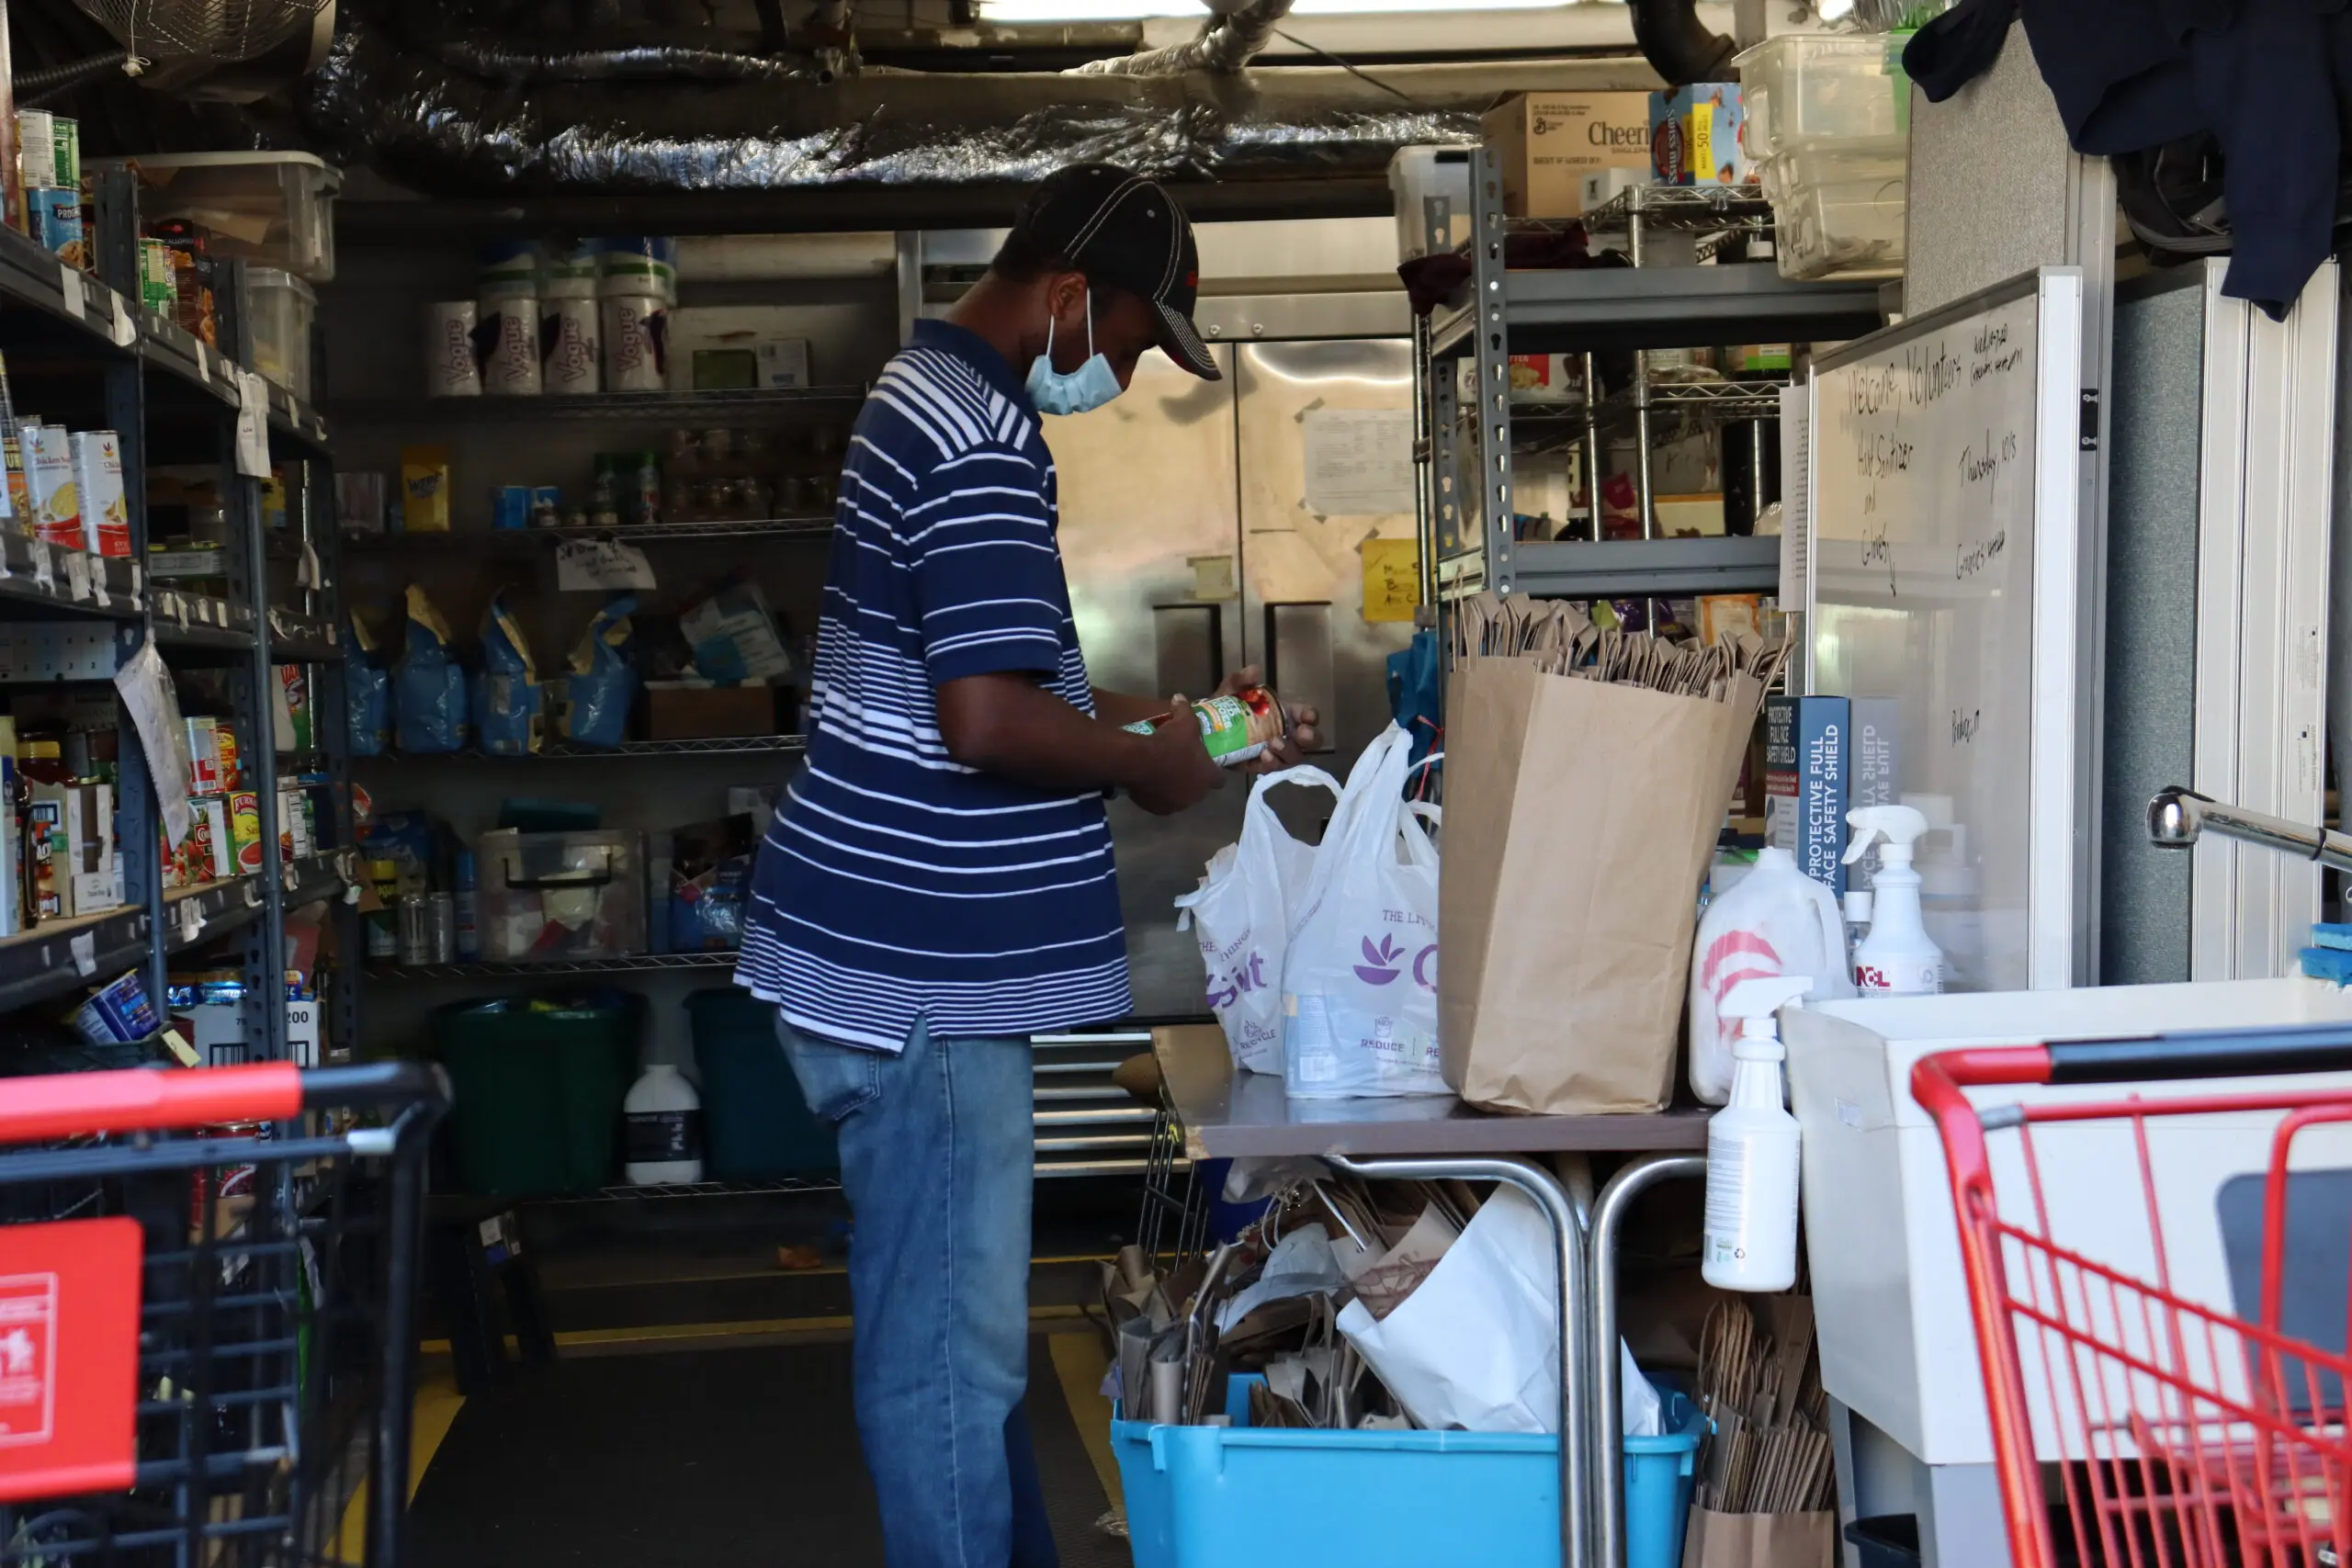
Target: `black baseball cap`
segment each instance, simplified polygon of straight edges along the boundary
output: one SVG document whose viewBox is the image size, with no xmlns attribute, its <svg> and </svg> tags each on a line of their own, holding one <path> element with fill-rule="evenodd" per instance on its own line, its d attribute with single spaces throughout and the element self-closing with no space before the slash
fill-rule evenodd
<svg viewBox="0 0 2352 1568">
<path fill-rule="evenodd" d="M 1159 345 L 1179 365 L 1204 379 L 1221 379 L 1221 372 L 1192 321 L 1198 289 L 1198 254 L 1189 220 L 1160 185 L 1108 163 L 1069 165 L 1047 177 L 1026 203 L 1017 221 L 1043 251 L 1064 259 L 1087 275 L 1141 296 L 1157 310 L 1162 324 Z"/>
</svg>

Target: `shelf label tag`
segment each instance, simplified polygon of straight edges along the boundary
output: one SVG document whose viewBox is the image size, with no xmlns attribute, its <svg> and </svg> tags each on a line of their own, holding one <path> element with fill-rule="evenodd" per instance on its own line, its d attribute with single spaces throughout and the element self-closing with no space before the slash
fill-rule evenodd
<svg viewBox="0 0 2352 1568">
<path fill-rule="evenodd" d="M 264 378 L 257 372 L 241 369 L 238 373 L 239 408 L 236 422 L 236 470 L 241 476 L 267 479 L 271 471 L 266 436 L 267 387 Z"/>
<path fill-rule="evenodd" d="M 72 598 L 78 602 L 89 600 L 92 596 L 92 588 L 89 558 L 83 552 L 67 548 L 63 555 L 69 591 Z"/>
<path fill-rule="evenodd" d="M 73 935 L 69 942 L 69 947 L 77 973 L 85 977 L 96 971 L 95 932 L 85 931 Z"/>
<path fill-rule="evenodd" d="M 260 906 L 264 900 L 262 887 L 258 878 L 249 877 L 243 882 L 243 890 L 245 905 L 250 908 Z"/>
<path fill-rule="evenodd" d="M 55 587 L 51 550 L 47 542 L 37 539 L 30 542 L 28 551 L 34 570 L 35 582 L 41 590 L 53 592 Z"/>
<path fill-rule="evenodd" d="M 137 329 L 124 299 L 120 294 L 110 289 L 108 293 L 111 310 L 110 337 L 117 347 L 130 348 L 136 341 Z"/>
<path fill-rule="evenodd" d="M 162 1034 L 162 1043 L 174 1059 L 185 1066 L 195 1067 L 203 1064 L 196 1052 L 176 1030 L 167 1030 Z"/>
<path fill-rule="evenodd" d="M 85 296 L 83 290 L 83 276 L 79 268 L 71 262 L 60 262 L 62 299 L 66 312 L 77 321 L 85 318 Z"/>
<path fill-rule="evenodd" d="M 194 942 L 201 932 L 204 923 L 203 914 L 197 897 L 188 897 L 175 906 L 180 939 L 183 943 Z"/>
</svg>

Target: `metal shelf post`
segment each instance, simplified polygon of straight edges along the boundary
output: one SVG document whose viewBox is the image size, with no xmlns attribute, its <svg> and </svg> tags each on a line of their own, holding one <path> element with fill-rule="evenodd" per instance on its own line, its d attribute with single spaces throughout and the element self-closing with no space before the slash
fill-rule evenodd
<svg viewBox="0 0 2352 1568">
<path fill-rule="evenodd" d="M 1507 298 L 1507 223 L 1503 210 L 1501 175 L 1492 149 L 1481 144 L 1473 161 L 1473 197 L 1477 205 L 1476 232 L 1472 244 L 1474 301 L 1477 322 L 1472 338 L 1476 368 L 1477 439 L 1486 589 L 1508 595 L 1515 586 L 1515 520 L 1510 442 L 1510 330 Z"/>
</svg>

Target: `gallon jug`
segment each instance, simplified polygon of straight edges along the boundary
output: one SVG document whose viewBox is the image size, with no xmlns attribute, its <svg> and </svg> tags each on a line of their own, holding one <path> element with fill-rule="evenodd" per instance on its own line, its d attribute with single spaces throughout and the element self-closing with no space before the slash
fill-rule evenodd
<svg viewBox="0 0 2352 1568">
<path fill-rule="evenodd" d="M 1732 1092 L 1736 1023 L 1722 1014 L 1722 1003 L 1733 987 L 1747 979 L 1788 975 L 1817 977 L 1803 996 L 1813 1002 L 1855 996 L 1843 920 L 1830 889 L 1802 873 L 1789 851 L 1768 846 L 1758 852 L 1755 868 L 1709 905 L 1701 921 L 1690 971 L 1690 1084 L 1702 1104 L 1724 1105 Z"/>
<path fill-rule="evenodd" d="M 697 1092 L 674 1066 L 658 1063 L 646 1068 L 625 1099 L 625 1179 L 633 1185 L 688 1184 L 703 1179 L 701 1111 Z"/>
</svg>

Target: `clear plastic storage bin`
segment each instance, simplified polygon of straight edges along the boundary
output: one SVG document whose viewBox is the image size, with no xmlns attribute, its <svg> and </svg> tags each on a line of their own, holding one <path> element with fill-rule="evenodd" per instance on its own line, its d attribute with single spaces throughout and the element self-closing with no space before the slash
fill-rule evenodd
<svg viewBox="0 0 2352 1568">
<path fill-rule="evenodd" d="M 503 829 L 481 835 L 476 850 L 480 880 L 478 924 L 483 959 L 524 963 L 624 956 L 646 951 L 646 891 L 641 834 L 613 829 L 535 833 Z"/>
<path fill-rule="evenodd" d="M 253 337 L 253 368 L 306 402 L 312 400 L 311 336 L 316 310 L 316 293 L 304 279 L 278 268 L 256 265 L 247 268 L 248 306 Z"/>
<path fill-rule="evenodd" d="M 334 275 L 334 200 L 342 182 L 341 173 L 311 154 L 281 151 L 143 155 L 129 160 L 140 172 L 143 220 L 186 219 L 202 225 L 216 236 L 215 252 L 288 271 L 312 283 L 330 281 Z"/>
<path fill-rule="evenodd" d="M 1747 117 L 1746 145 L 1750 160 L 1760 161 L 1830 142 L 1842 143 L 1846 151 L 1905 156 L 1908 83 L 1885 33 L 1835 35 L 1792 35 L 1771 39 L 1737 58 Z"/>
<path fill-rule="evenodd" d="M 1815 279 L 1836 274 L 1894 273 L 1904 265 L 1907 162 L 1902 157 L 1839 150 L 1793 152 L 1776 159 L 1766 169 L 1765 190 L 1776 211 L 1778 267 L 1781 276 L 1793 279 Z"/>
</svg>

